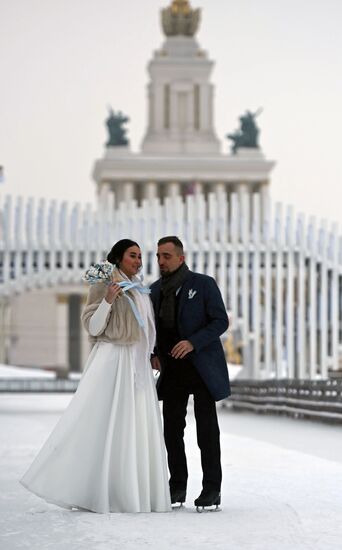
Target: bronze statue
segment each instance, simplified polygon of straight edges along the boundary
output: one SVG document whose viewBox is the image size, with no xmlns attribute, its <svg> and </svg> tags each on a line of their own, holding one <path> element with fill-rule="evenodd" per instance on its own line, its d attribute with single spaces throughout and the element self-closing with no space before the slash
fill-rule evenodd
<svg viewBox="0 0 342 550">
<path fill-rule="evenodd" d="M 115 113 L 111 107 L 109 110 L 109 116 L 106 121 L 106 125 L 108 129 L 109 137 L 105 147 L 122 146 L 128 145 L 129 141 L 126 137 L 126 129 L 122 126 L 129 121 L 129 118 L 121 113 L 121 111 Z"/>
<path fill-rule="evenodd" d="M 259 133 L 259 129 L 256 124 L 255 119 L 262 111 L 262 109 L 258 109 L 255 113 L 253 113 L 247 110 L 245 114 L 239 117 L 240 123 L 240 129 L 232 134 L 228 134 L 226 138 L 230 139 L 233 143 L 231 147 L 234 155 L 239 148 L 259 148 L 258 139 Z"/>
</svg>

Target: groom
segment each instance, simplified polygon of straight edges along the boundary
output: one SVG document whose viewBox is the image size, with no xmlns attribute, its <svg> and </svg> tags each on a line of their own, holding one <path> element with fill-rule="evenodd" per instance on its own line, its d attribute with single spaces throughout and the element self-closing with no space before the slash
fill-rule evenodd
<svg viewBox="0 0 342 550">
<path fill-rule="evenodd" d="M 158 387 L 159 398 L 163 400 L 164 433 L 170 473 L 170 484 L 171 500 L 172 504 L 185 502 L 188 474 L 184 443 L 184 431 L 189 395 L 193 393 L 198 445 L 201 453 L 201 461 L 203 473 L 202 492 L 195 501 L 195 506 L 202 507 L 220 504 L 222 474 L 220 456 L 219 430 L 215 402 L 228 396 L 230 392 L 227 365 L 219 336 L 228 328 L 228 320 L 225 307 L 219 290 L 213 278 L 202 274 L 191 272 L 186 265 L 182 242 L 175 235 L 159 239 L 157 256 L 161 278 L 151 286 L 151 296 L 155 312 L 157 335 L 156 355 L 152 359 L 152 366 L 161 371 Z"/>
</svg>

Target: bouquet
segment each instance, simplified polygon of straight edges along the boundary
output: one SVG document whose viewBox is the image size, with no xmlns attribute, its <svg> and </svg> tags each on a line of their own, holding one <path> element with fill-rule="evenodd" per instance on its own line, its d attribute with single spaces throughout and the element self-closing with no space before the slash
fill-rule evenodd
<svg viewBox="0 0 342 550">
<path fill-rule="evenodd" d="M 91 284 L 94 284 L 98 282 L 104 282 L 107 284 L 113 283 L 112 274 L 114 266 L 110 262 L 106 261 L 102 261 L 102 262 L 91 265 L 82 278 L 85 281 Z"/>
</svg>

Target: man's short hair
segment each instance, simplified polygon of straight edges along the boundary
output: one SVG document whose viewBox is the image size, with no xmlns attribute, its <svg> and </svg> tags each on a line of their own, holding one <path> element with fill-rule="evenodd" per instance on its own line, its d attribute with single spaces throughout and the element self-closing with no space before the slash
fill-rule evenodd
<svg viewBox="0 0 342 550">
<path fill-rule="evenodd" d="M 184 249 L 182 241 L 176 236 L 168 236 L 161 238 L 158 242 L 158 246 L 169 243 L 175 244 L 174 245 L 182 256 L 184 253 Z"/>
</svg>

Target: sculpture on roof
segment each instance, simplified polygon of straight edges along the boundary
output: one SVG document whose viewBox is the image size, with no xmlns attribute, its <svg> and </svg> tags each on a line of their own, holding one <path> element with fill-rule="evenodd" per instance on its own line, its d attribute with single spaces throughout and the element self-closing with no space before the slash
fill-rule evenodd
<svg viewBox="0 0 342 550">
<path fill-rule="evenodd" d="M 122 146 L 128 145 L 129 142 L 126 136 L 126 129 L 122 126 L 129 121 L 129 118 L 120 111 L 115 113 L 111 107 L 109 109 L 109 115 L 106 120 L 106 124 L 108 131 L 109 137 L 105 147 Z"/>
<path fill-rule="evenodd" d="M 227 134 L 227 138 L 233 142 L 231 146 L 233 154 L 235 154 L 239 148 L 259 148 L 258 139 L 259 133 L 260 131 L 256 124 L 255 120 L 258 115 L 262 112 L 262 109 L 258 109 L 255 113 L 253 113 L 247 110 L 245 114 L 239 117 L 240 123 L 240 129 L 231 134 Z"/>
</svg>

